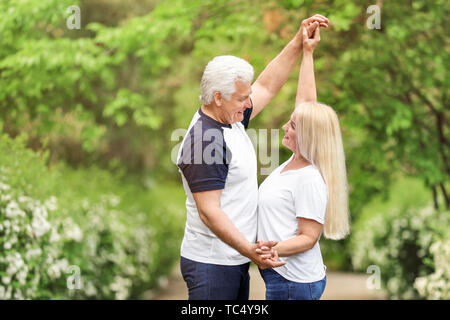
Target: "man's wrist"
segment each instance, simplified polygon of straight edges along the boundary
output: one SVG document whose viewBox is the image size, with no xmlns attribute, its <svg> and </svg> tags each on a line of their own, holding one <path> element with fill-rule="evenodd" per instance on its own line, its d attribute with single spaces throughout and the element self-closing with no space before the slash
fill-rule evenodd
<svg viewBox="0 0 450 320">
<path fill-rule="evenodd" d="M 252 259 L 252 254 L 256 249 L 255 245 L 249 242 L 247 242 L 243 247 L 240 253 L 248 258 Z"/>
<path fill-rule="evenodd" d="M 303 48 L 303 37 L 301 33 L 302 32 L 298 32 L 294 37 L 292 40 L 292 41 L 294 44 L 298 49 L 300 52 Z"/>
</svg>

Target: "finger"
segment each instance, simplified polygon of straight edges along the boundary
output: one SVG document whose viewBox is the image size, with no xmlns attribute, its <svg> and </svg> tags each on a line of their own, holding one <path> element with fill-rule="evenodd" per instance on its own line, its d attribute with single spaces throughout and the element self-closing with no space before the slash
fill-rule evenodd
<svg viewBox="0 0 450 320">
<path fill-rule="evenodd" d="M 269 247 L 269 248 L 274 246 L 279 242 L 277 241 L 264 241 L 261 243 L 261 247 L 264 246 Z"/>
<path fill-rule="evenodd" d="M 320 28 L 317 28 L 315 31 L 314 38 L 315 40 L 320 41 Z"/>
<path fill-rule="evenodd" d="M 277 268 L 275 267 L 280 267 L 286 264 L 286 262 L 284 261 L 280 261 L 272 264 L 274 265 L 271 267 Z"/>
<path fill-rule="evenodd" d="M 328 19 L 324 17 L 320 17 L 319 15 L 316 15 L 310 18 L 312 22 L 313 21 L 316 21 L 326 23 L 328 23 Z"/>
<path fill-rule="evenodd" d="M 328 23 L 329 19 L 328 18 L 320 14 L 316 14 L 312 17 L 319 17 L 327 21 Z"/>
<path fill-rule="evenodd" d="M 273 260 L 275 267 L 283 266 L 286 262 L 284 261 L 280 261 L 278 260 L 279 256 L 278 258 L 278 253 L 275 249 Z"/>
<path fill-rule="evenodd" d="M 272 256 L 273 254 L 274 253 L 270 250 L 269 249 L 265 250 L 258 248 L 255 250 L 257 254 L 263 255 L 267 255 L 268 254 Z"/>
<path fill-rule="evenodd" d="M 308 38 L 311 38 L 313 36 L 316 29 L 319 25 L 318 21 L 313 23 L 308 27 Z"/>
</svg>

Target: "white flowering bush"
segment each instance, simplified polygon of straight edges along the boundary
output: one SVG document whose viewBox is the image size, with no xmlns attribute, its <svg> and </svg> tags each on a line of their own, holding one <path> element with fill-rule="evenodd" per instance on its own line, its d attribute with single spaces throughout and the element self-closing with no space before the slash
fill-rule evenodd
<svg viewBox="0 0 450 320">
<path fill-rule="evenodd" d="M 447 239 L 438 240 L 430 247 L 430 251 L 433 255 L 434 272 L 431 274 L 426 276 L 415 278 L 414 287 L 422 298 L 437 300 L 450 300 L 450 237 L 445 238 Z"/>
<path fill-rule="evenodd" d="M 73 170 L 61 165 L 50 170 L 45 165 L 45 155 L 38 155 L 24 148 L 23 143 L 1 136 L 0 146 L 0 299 L 121 299 L 140 298 L 144 292 L 156 286 L 166 276 L 178 253 L 183 224 L 174 204 L 164 205 L 158 190 L 151 194 L 133 185 L 117 181 L 107 171 L 96 169 Z"/>
<path fill-rule="evenodd" d="M 450 216 L 448 211 L 437 211 L 430 205 L 423 208 L 393 207 L 388 210 L 359 220 L 354 227 L 354 231 L 351 241 L 352 261 L 354 268 L 365 272 L 369 265 L 376 265 L 380 268 L 382 283 L 390 299 L 443 299 L 448 298 L 449 270 L 449 245 L 448 241 Z"/>
</svg>

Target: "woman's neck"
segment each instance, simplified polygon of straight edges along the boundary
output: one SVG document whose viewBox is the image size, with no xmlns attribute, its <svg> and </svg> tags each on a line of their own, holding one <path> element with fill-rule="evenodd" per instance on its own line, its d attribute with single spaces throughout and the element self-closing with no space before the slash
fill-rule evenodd
<svg viewBox="0 0 450 320">
<path fill-rule="evenodd" d="M 310 163 L 310 162 L 305 159 L 299 152 L 294 152 L 294 156 L 292 160 L 291 159 L 292 166 L 299 167 L 304 167 L 311 164 Z"/>
</svg>

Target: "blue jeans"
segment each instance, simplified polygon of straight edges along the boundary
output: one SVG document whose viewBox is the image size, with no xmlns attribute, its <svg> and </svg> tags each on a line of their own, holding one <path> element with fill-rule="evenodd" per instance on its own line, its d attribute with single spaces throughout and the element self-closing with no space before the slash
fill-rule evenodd
<svg viewBox="0 0 450 320">
<path fill-rule="evenodd" d="M 249 300 L 249 285 L 250 277 L 248 272 L 250 263 L 246 263 L 241 265 L 233 266 L 210 264 L 198 262 L 182 257 L 180 258 L 180 267 L 183 278 L 186 283 L 188 288 L 189 300 Z"/>
<path fill-rule="evenodd" d="M 266 285 L 266 300 L 319 300 L 323 293 L 326 285 L 326 276 L 321 280 L 309 283 L 304 283 L 294 282 L 286 279 L 272 269 L 268 268 L 263 270 L 259 269 L 261 275 Z"/>
</svg>

